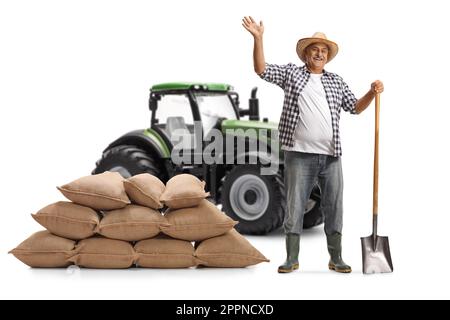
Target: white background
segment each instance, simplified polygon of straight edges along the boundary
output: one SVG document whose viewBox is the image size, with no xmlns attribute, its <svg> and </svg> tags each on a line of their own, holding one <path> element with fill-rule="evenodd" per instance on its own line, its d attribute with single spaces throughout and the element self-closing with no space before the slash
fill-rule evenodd
<svg viewBox="0 0 450 320">
<path fill-rule="evenodd" d="M 448 253 L 450 214 L 448 205 L 449 107 L 448 98 L 449 58 L 447 1 L 196 1 L 16 1 L 0 1 L 0 125 L 2 182 L 0 186 L 2 203 L 0 231 L 0 298 L 109 298 L 192 299 L 409 298 L 450 298 L 448 288 L 450 259 Z M 252 15 L 265 23 L 265 52 L 268 63 L 299 62 L 294 50 L 297 40 L 320 30 L 340 45 L 339 54 L 326 68 L 343 76 L 357 96 L 364 94 L 373 80 L 382 79 L 386 88 L 381 100 L 379 222 L 379 234 L 389 236 L 395 272 L 389 275 L 362 276 L 360 237 L 371 234 L 373 138 L 373 105 L 360 116 L 343 115 L 341 121 L 345 183 L 344 258 L 355 270 L 350 276 L 328 272 L 325 239 L 321 227 L 305 233 L 301 245 L 301 271 L 287 275 L 276 274 L 276 267 L 284 260 L 284 240 L 280 231 L 264 237 L 247 237 L 271 262 L 244 269 L 78 271 L 72 274 L 64 270 L 32 270 L 6 253 L 41 227 L 28 215 L 50 203 L 63 199 L 55 187 L 90 173 L 102 151 L 113 139 L 130 130 L 146 127 L 151 119 L 147 104 L 149 87 L 156 83 L 170 81 L 223 82 L 233 84 L 245 105 L 253 86 L 259 86 L 261 115 L 277 122 L 281 111 L 283 93 L 278 87 L 262 81 L 252 71 L 252 38 L 241 25 L 243 15 Z"/>
</svg>

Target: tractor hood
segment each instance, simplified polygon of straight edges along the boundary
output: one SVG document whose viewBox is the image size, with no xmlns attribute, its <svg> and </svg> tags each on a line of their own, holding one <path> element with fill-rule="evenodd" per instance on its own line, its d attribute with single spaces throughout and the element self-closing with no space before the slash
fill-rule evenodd
<svg viewBox="0 0 450 320">
<path fill-rule="evenodd" d="M 268 130 L 269 135 L 270 130 L 276 130 L 278 127 L 278 123 L 272 122 L 268 122 L 249 120 L 226 120 L 222 121 L 222 131 L 224 134 L 227 129 L 241 129 L 245 130 L 249 129 L 253 129 L 257 130 L 264 129 Z"/>
<path fill-rule="evenodd" d="M 278 130 L 278 123 L 274 122 L 269 122 L 250 120 L 222 120 L 222 133 L 225 135 L 244 136 L 262 141 L 271 146 L 272 149 L 271 135 L 271 131 Z M 269 157 L 276 157 L 276 161 L 284 162 L 284 154 L 281 150 L 281 145 L 277 142 L 278 146 L 278 150 L 277 154 L 273 154 Z M 260 130 L 266 130 L 263 136 L 259 135 Z M 265 138 L 264 135 L 268 135 Z M 237 132 L 234 130 L 238 130 Z"/>
</svg>

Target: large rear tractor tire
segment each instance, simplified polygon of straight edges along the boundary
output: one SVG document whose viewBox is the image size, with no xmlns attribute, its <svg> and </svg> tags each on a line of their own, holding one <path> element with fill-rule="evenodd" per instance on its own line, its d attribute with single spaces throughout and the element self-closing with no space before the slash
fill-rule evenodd
<svg viewBox="0 0 450 320">
<path fill-rule="evenodd" d="M 100 159 L 96 163 L 96 167 L 91 174 L 96 174 L 108 171 L 119 172 L 124 178 L 128 178 L 137 174 L 144 173 L 149 173 L 159 178 L 164 181 L 165 179 L 164 171 L 158 163 L 156 158 L 148 152 L 134 145 L 120 145 L 111 148 L 105 151 Z"/>
</svg>

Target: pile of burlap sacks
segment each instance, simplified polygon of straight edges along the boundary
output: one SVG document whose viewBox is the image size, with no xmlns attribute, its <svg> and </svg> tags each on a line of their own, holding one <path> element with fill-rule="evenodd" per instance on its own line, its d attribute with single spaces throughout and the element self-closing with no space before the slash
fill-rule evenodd
<svg viewBox="0 0 450 320">
<path fill-rule="evenodd" d="M 87 268 L 128 268 L 134 266 L 148 268 L 186 268 L 198 266 L 213 267 L 245 267 L 269 260 L 234 229 L 236 222 L 223 213 L 212 203 L 206 199 L 210 195 L 204 191 L 205 183 L 192 175 L 186 174 L 176 175 L 168 181 L 166 186 L 156 177 L 146 173 L 125 179 L 117 172 L 106 172 L 101 174 L 83 177 L 58 188 L 69 201 L 61 201 L 48 205 L 31 216 L 47 230 L 35 233 L 10 252 L 19 260 L 31 267 L 43 267 L 54 268 L 75 265 Z"/>
</svg>

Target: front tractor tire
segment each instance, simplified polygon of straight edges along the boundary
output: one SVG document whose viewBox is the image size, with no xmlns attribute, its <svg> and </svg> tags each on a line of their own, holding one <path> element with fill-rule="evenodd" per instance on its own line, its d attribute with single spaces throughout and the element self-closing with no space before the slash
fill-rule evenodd
<svg viewBox="0 0 450 320">
<path fill-rule="evenodd" d="M 245 234 L 249 234 L 260 235 L 268 233 L 280 227 L 283 221 L 285 210 L 285 192 L 283 179 L 280 173 L 273 175 L 261 175 L 260 170 L 261 168 L 257 165 L 240 165 L 233 168 L 224 178 L 220 192 L 221 196 L 222 210 L 233 219 L 240 222 L 235 227 L 238 232 Z"/>
<path fill-rule="evenodd" d="M 277 229 L 282 225 L 286 211 L 286 195 L 283 177 L 279 171 L 276 175 L 261 175 L 260 170 L 261 168 L 257 165 L 241 165 L 235 167 L 227 173 L 223 180 L 220 190 L 220 194 L 222 206 L 222 210 L 233 219 L 240 222 L 236 225 L 237 231 L 244 234 L 263 235 Z M 304 220 L 304 228 L 307 229 L 322 224 L 324 220 L 322 212 L 320 209 L 320 191 L 318 187 L 315 187 L 306 206 Z"/>
<path fill-rule="evenodd" d="M 164 180 L 163 170 L 157 165 L 157 159 L 145 150 L 133 145 L 119 145 L 106 150 L 101 157 L 96 163 L 96 167 L 91 174 L 96 174 L 108 171 L 117 172 L 121 174 L 124 178 L 128 178 L 137 174 L 144 173 L 149 173 L 163 180 Z"/>
</svg>

